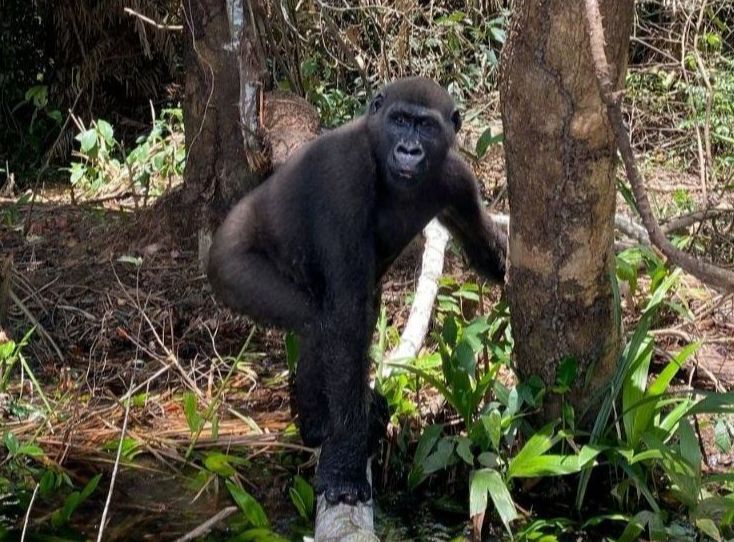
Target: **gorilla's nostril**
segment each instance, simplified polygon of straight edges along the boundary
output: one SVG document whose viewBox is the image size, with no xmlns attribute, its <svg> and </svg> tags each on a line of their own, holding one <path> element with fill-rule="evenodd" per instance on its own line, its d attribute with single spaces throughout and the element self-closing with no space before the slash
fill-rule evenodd
<svg viewBox="0 0 734 542">
<path fill-rule="evenodd" d="M 399 144 L 396 148 L 396 153 L 412 157 L 413 158 L 421 158 L 424 154 L 422 148 L 418 145 L 413 145 Z"/>
</svg>

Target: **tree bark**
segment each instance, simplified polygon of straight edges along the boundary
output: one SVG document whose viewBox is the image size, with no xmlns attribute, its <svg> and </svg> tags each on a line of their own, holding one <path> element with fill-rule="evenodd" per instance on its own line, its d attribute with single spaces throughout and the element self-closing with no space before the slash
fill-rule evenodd
<svg viewBox="0 0 734 542">
<path fill-rule="evenodd" d="M 548 387 L 554 385 L 558 363 L 569 356 L 576 360 L 579 373 L 569 396 L 578 413 L 598 399 L 598 394 L 614 371 L 620 348 L 620 333 L 611 283 L 615 269 L 613 245 L 614 235 L 616 143 L 597 84 L 584 21 L 584 3 L 561 0 L 518 0 L 514 6 L 511 30 L 503 55 L 503 72 L 500 86 L 511 217 L 507 290 L 515 344 L 514 358 L 521 378 L 538 375 Z M 622 88 L 634 11 L 634 0 L 604 0 L 600 3 L 606 31 L 606 55 L 615 72 L 614 80 L 618 88 Z M 543 415 L 551 419 L 560 413 L 560 397 L 550 394 Z"/>
<path fill-rule="evenodd" d="M 187 159 L 184 175 L 187 213 L 180 220 L 197 223 L 199 231 L 200 260 L 206 260 L 211 232 L 228 209 L 247 192 L 259 184 L 265 172 L 264 161 L 259 159 L 258 139 L 255 132 L 258 125 L 257 88 L 262 70 L 249 23 L 249 13 L 243 0 L 192 0 L 183 4 L 186 30 L 184 64 L 186 74 L 185 81 L 184 118 Z M 190 209 L 198 210 L 198 221 L 191 221 Z"/>
</svg>

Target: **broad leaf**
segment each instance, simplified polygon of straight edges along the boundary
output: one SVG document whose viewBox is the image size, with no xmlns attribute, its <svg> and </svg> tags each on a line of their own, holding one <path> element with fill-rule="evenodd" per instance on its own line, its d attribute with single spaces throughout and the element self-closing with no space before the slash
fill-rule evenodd
<svg viewBox="0 0 734 542">
<path fill-rule="evenodd" d="M 487 493 L 490 496 L 499 516 L 508 532 L 511 532 L 509 523 L 518 517 L 514 503 L 505 483 L 499 473 L 492 469 L 482 469 L 473 472 L 470 484 L 470 518 L 485 512 L 487 505 Z"/>
</svg>

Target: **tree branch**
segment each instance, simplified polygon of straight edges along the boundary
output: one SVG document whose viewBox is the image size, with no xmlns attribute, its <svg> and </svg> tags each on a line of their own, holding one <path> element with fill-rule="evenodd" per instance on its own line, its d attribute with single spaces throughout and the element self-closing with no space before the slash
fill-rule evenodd
<svg viewBox="0 0 734 542">
<path fill-rule="evenodd" d="M 590 41 L 590 47 L 602 100 L 606 106 L 608 117 L 616 137 L 618 147 L 635 197 L 642 221 L 653 245 L 659 249 L 671 262 L 710 286 L 729 292 L 734 291 L 734 272 L 697 259 L 673 246 L 664 234 L 653 213 L 646 192 L 643 179 L 638 169 L 628 133 L 625 127 L 620 105 L 621 93 L 615 91 L 604 47 L 604 32 L 597 0 L 585 0 L 587 29 Z"/>
<path fill-rule="evenodd" d="M 438 280 L 443 272 L 445 247 L 450 237 L 448 232 L 437 219 L 433 219 L 424 229 L 425 242 L 421 270 L 409 316 L 397 347 L 386 356 L 389 361 L 394 361 L 415 357 L 422 346 L 428 329 L 435 299 L 438 291 Z M 388 364 L 383 364 L 381 378 L 389 375 L 391 369 Z"/>
</svg>

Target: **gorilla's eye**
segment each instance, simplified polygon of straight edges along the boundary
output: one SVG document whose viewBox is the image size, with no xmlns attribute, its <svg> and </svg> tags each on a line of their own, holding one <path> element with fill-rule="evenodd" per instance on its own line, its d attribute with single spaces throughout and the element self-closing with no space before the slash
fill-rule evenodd
<svg viewBox="0 0 734 542">
<path fill-rule="evenodd" d="M 393 118 L 393 122 L 398 126 L 400 127 L 404 127 L 409 126 L 411 122 L 409 116 L 402 113 L 397 113 Z"/>
<path fill-rule="evenodd" d="M 418 127 L 419 131 L 423 134 L 427 136 L 433 136 L 437 134 L 439 127 L 435 120 L 430 118 L 424 118 L 419 122 Z"/>
</svg>

